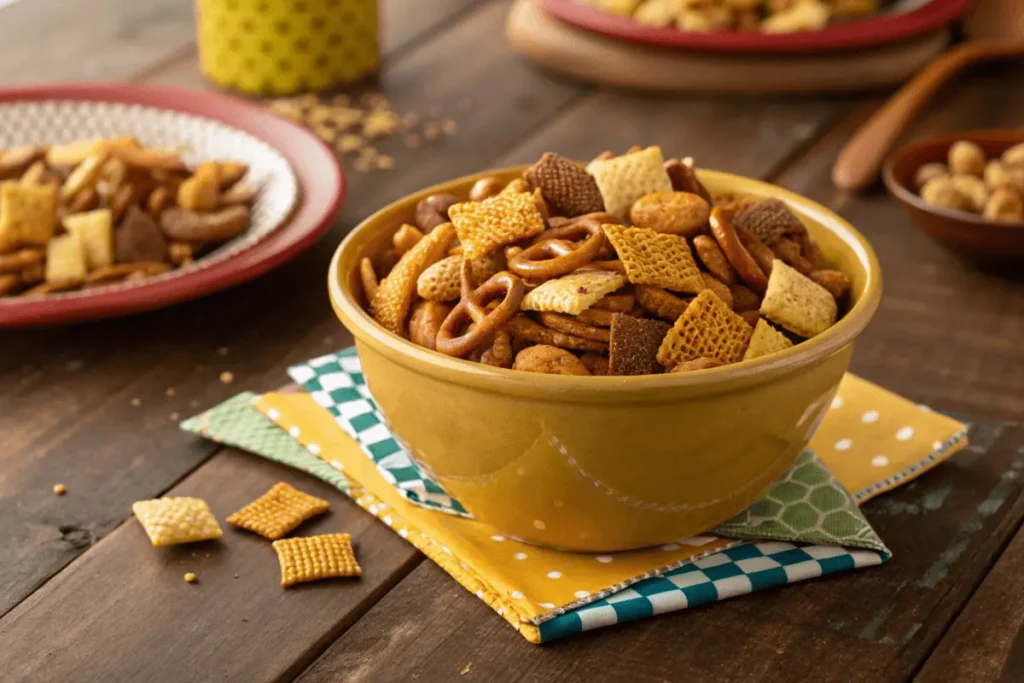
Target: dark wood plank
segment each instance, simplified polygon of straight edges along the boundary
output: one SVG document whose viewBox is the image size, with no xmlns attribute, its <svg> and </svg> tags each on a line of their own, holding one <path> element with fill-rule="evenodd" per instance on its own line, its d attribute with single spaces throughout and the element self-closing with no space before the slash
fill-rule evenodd
<svg viewBox="0 0 1024 683">
<path fill-rule="evenodd" d="M 426 561 L 349 630 L 299 680 L 303 683 L 337 680 L 344 671 L 358 671 L 360 681 L 450 680 L 469 662 L 472 676 L 488 681 L 634 681 L 648 683 L 668 681 L 786 681 L 810 679 L 848 683 L 906 680 L 938 639 L 1024 514 L 1021 481 L 1012 475 L 1020 465 L 1024 428 L 998 423 L 978 425 L 974 434 L 977 445 L 957 459 L 929 473 L 915 483 L 868 504 L 867 515 L 896 555 L 884 566 L 768 591 L 712 605 L 574 636 L 542 648 L 528 644 L 480 601 L 465 591 L 433 564 Z"/>
<path fill-rule="evenodd" d="M 296 535 L 347 532 L 353 536 L 363 574 L 360 579 L 325 581 L 287 589 L 281 588 L 278 560 L 269 540 L 224 524 L 224 538 L 214 542 L 153 549 L 140 525 L 133 520 L 121 526 L 0 621 L 0 669 L 7 681 L 106 683 L 113 681 L 231 681 L 258 683 L 290 680 L 422 558 L 416 551 L 331 486 L 286 467 L 240 452 L 224 449 L 170 493 L 204 498 L 220 521 L 282 479 L 331 503 L 331 511 L 303 525 Z M 199 582 L 190 585 L 183 580 L 185 572 L 195 572 Z"/>
<path fill-rule="evenodd" d="M 143 2 L 128 0 L 78 0 L 71 4 L 64 0 L 32 0 L 28 2 L 17 2 L 0 8 L 0 84 L 16 84 L 46 81 L 121 80 L 164 61 L 193 44 L 195 38 L 192 4 L 178 0 L 150 0 Z"/>
<path fill-rule="evenodd" d="M 329 258 L 345 231 L 368 214 L 405 192 L 486 166 L 583 91 L 577 86 L 552 81 L 516 59 L 493 36 L 501 33 L 507 3 L 487 3 L 450 24 L 444 33 L 431 33 L 391 64 L 381 86 L 400 110 L 426 113 L 436 104 L 453 116 L 459 99 L 473 97 L 474 109 L 461 119 L 459 133 L 413 151 L 395 140 L 382 149 L 396 157 L 395 171 L 350 175 L 349 202 L 330 234 L 317 247 L 290 264 L 250 284 L 196 302 L 132 318 L 79 325 L 69 329 L 41 329 L 5 332 L 0 339 L 0 385 L 11 389 L 0 394 L 0 467 L 5 475 L 0 485 L 0 517 L 11 521 L 0 527 L 0 543 L 15 559 L 0 576 L 0 614 L 8 610 L 89 545 L 123 521 L 132 500 L 159 495 L 212 454 L 211 447 L 191 443 L 178 432 L 171 415 L 184 416 L 219 401 L 242 388 L 267 389 L 281 384 L 287 365 L 348 344 L 349 338 L 331 311 L 323 284 Z M 55 481 L 64 481 L 71 494 L 60 501 L 48 492 Z M 223 370 L 234 373 L 234 384 L 226 387 L 217 380 Z M 197 74 L 190 84 L 203 87 Z M 161 83 L 160 72 L 150 78 Z"/>
<path fill-rule="evenodd" d="M 951 680 L 966 683 L 983 683 L 991 681 L 1009 682 L 1024 680 L 1024 531 L 1018 530 L 1014 539 L 930 657 L 919 675 L 914 679 L 916 683 L 940 683 Z M 1019 464 L 1024 467 L 1024 456 Z"/>
</svg>

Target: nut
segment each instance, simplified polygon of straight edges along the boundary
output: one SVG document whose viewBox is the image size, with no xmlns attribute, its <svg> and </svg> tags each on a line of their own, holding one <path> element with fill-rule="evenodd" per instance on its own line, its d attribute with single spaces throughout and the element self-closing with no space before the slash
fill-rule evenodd
<svg viewBox="0 0 1024 683">
<path fill-rule="evenodd" d="M 445 319 L 451 311 L 453 307 L 444 303 L 431 301 L 420 301 L 413 307 L 409 322 L 409 336 L 411 341 L 430 350 L 434 350 L 437 333 Z"/>
<path fill-rule="evenodd" d="M 543 344 L 539 344 L 520 351 L 515 358 L 513 369 L 517 370 L 550 374 L 589 376 L 590 373 L 580 359 L 570 352 L 560 348 Z"/>
<path fill-rule="evenodd" d="M 662 233 L 689 236 L 703 231 L 707 226 L 711 207 L 706 201 L 696 194 L 672 191 L 674 192 L 655 192 L 639 198 L 630 209 L 630 219 L 635 226 L 650 228 Z"/>
<path fill-rule="evenodd" d="M 427 234 L 439 225 L 449 222 L 448 210 L 452 205 L 460 202 L 459 198 L 453 194 L 445 193 L 426 197 L 417 204 L 415 221 L 416 225 L 423 233 Z"/>
<path fill-rule="evenodd" d="M 970 210 L 976 212 L 980 213 L 984 208 L 988 198 L 988 190 L 984 181 L 977 176 L 960 174 L 954 174 L 951 179 L 953 186 L 967 198 Z"/>
<path fill-rule="evenodd" d="M 970 200 L 955 187 L 950 178 L 935 178 L 924 185 L 921 189 L 920 196 L 926 203 L 937 207 L 956 210 L 969 210 Z"/>
<path fill-rule="evenodd" d="M 1009 167 L 1024 166 L 1024 142 L 1011 147 L 1004 151 L 1001 157 L 1001 160 L 1004 165 Z"/>
<path fill-rule="evenodd" d="M 935 178 L 945 177 L 949 177 L 950 173 L 945 164 L 938 162 L 933 162 L 925 164 L 918 168 L 914 175 L 914 187 L 919 190 L 929 181 Z"/>
<path fill-rule="evenodd" d="M 1024 204 L 1019 193 L 1011 187 L 1005 186 L 995 189 L 984 206 L 983 215 L 986 219 L 995 221 L 1012 222 L 1024 220 Z"/>
<path fill-rule="evenodd" d="M 477 181 L 472 187 L 469 193 L 469 197 L 470 201 L 479 202 L 499 194 L 503 188 L 503 183 L 493 176 L 488 176 Z"/>
<path fill-rule="evenodd" d="M 948 164 L 950 171 L 954 174 L 964 174 L 980 176 L 984 173 L 986 162 L 985 155 L 981 147 L 971 141 L 961 140 L 952 144 L 948 152 Z"/>
</svg>

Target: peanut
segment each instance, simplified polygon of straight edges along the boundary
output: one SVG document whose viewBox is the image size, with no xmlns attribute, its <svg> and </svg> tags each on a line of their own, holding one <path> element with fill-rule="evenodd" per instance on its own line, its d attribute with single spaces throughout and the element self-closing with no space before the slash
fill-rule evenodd
<svg viewBox="0 0 1024 683">
<path fill-rule="evenodd" d="M 953 143 L 948 152 L 948 164 L 950 171 L 954 174 L 965 174 L 979 176 L 983 174 L 986 163 L 984 151 L 977 144 L 964 140 Z"/>
<path fill-rule="evenodd" d="M 1024 220 L 1024 203 L 1019 193 L 1011 187 L 1005 186 L 995 189 L 984 206 L 983 215 L 988 220 L 1004 222 L 1014 222 Z"/>
</svg>

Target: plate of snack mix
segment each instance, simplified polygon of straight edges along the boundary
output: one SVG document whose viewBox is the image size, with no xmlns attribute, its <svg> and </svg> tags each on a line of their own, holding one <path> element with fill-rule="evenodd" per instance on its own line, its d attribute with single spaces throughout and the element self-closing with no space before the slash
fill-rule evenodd
<svg viewBox="0 0 1024 683">
<path fill-rule="evenodd" d="M 61 322 L 120 315 L 159 307 L 206 294 L 254 277 L 308 246 L 326 229 L 344 196 L 344 180 L 332 153 L 309 132 L 268 112 L 228 96 L 177 89 L 102 85 L 59 85 L 0 90 L 0 327 Z"/>
<path fill-rule="evenodd" d="M 787 350 L 828 330 L 844 313 L 852 284 L 847 274 L 831 266 L 799 218 L 782 199 L 710 195 L 696 175 L 692 159 L 664 159 L 660 147 L 637 148 L 616 157 L 609 151 L 583 166 L 550 151 L 509 184 L 484 176 L 465 197 L 448 194 L 430 195 L 418 203 L 414 224 L 402 224 L 391 238 L 390 247 L 361 259 L 358 271 L 366 309 L 379 326 L 428 350 L 494 367 L 549 374 L 630 376 L 700 371 L 748 361 Z"/>
<path fill-rule="evenodd" d="M 941 29 L 965 12 L 972 0 L 540 0 L 540 6 L 551 15 L 576 27 L 632 42 L 704 51 L 731 52 L 800 52 L 844 50 L 890 43 Z"/>
</svg>

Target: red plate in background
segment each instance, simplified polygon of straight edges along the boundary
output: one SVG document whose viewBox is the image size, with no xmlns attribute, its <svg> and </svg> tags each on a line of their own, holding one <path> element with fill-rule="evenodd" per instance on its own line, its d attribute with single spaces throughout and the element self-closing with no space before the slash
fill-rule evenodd
<svg viewBox="0 0 1024 683">
<path fill-rule="evenodd" d="M 753 31 L 686 32 L 672 27 L 658 27 L 641 24 L 628 17 L 619 16 L 570 0 L 538 0 L 540 7 L 556 18 L 575 27 L 630 42 L 698 51 L 736 53 L 742 52 L 789 53 L 838 51 L 882 45 L 938 30 L 955 20 L 967 10 L 974 0 L 932 0 L 918 9 L 828 27 L 822 30 L 779 34 L 765 34 Z"/>
<path fill-rule="evenodd" d="M 299 198 L 292 212 L 271 231 L 253 243 L 206 264 L 199 258 L 195 266 L 124 287 L 114 286 L 56 295 L 0 298 L 0 328 L 64 323 L 124 315 L 159 308 L 206 295 L 257 277 L 309 248 L 322 236 L 343 204 L 346 192 L 346 180 L 334 153 L 309 131 L 262 108 L 228 95 L 169 87 L 131 86 L 116 84 L 55 84 L 0 89 L 0 103 L 70 101 L 137 105 L 190 115 L 246 133 L 269 147 L 287 161 L 298 187 Z"/>
</svg>

